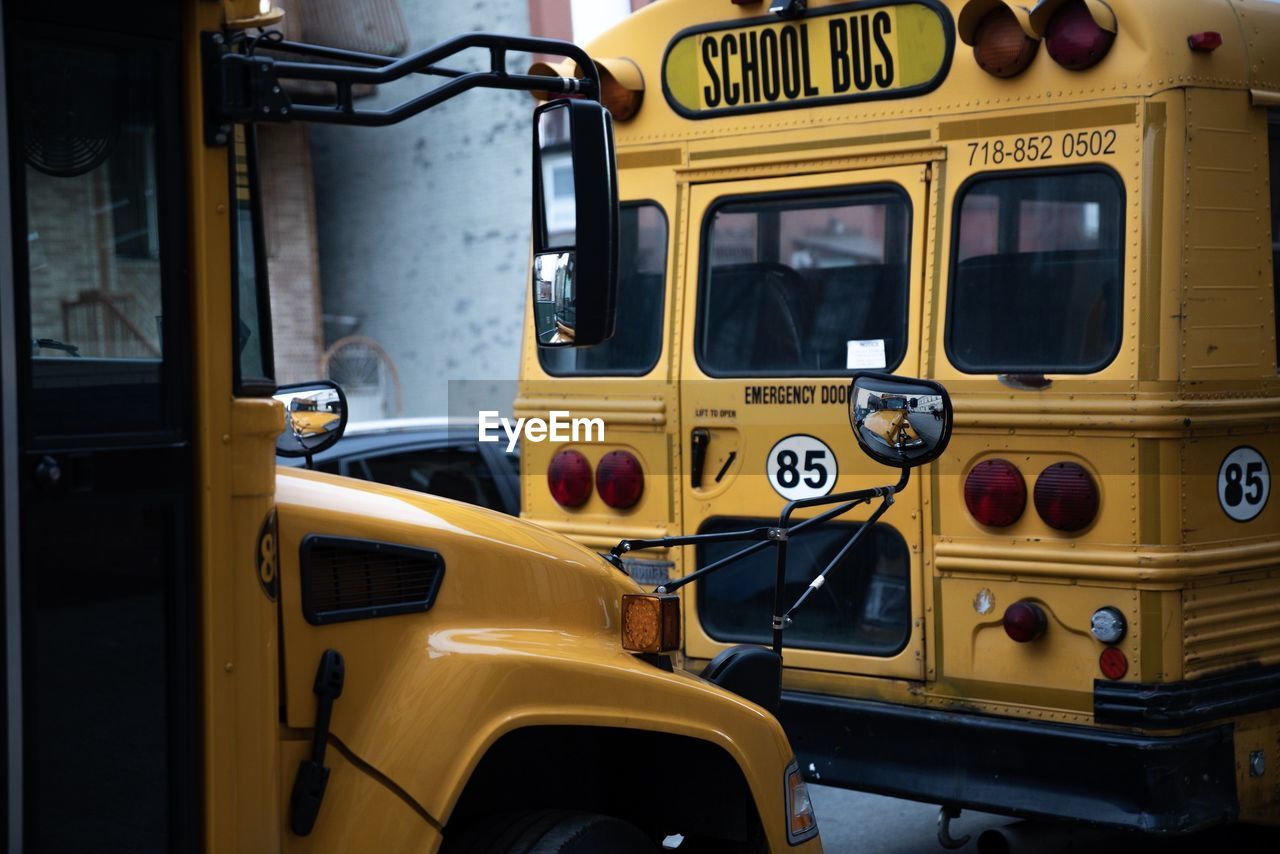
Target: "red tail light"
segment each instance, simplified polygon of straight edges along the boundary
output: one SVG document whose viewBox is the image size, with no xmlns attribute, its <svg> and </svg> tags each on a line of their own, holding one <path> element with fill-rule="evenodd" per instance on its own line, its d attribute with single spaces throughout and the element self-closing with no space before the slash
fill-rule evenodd
<svg viewBox="0 0 1280 854">
<path fill-rule="evenodd" d="M 1066 532 L 1077 532 L 1089 526 L 1097 516 L 1099 505 L 1099 493 L 1093 478 L 1083 466 L 1070 462 L 1059 462 L 1048 467 L 1038 477 L 1034 491 L 1034 502 L 1038 513 L 1047 524 L 1056 529 Z"/>
<path fill-rule="evenodd" d="M 1188 37 L 1188 45 L 1192 51 L 1199 52 L 1211 52 L 1222 46 L 1223 39 L 1220 33 L 1212 31 L 1206 31 L 1193 34 Z"/>
<path fill-rule="evenodd" d="M 1015 465 L 1005 459 L 989 459 L 978 463 L 970 472 L 965 481 L 964 492 L 965 503 L 971 515 L 981 524 L 992 527 L 1006 527 L 1016 522 L 1025 510 L 1027 494 L 1024 479 Z"/>
<path fill-rule="evenodd" d="M 1003 618 L 1003 626 L 1008 636 L 1013 640 L 1020 643 L 1027 643 L 1038 639 L 1045 633 L 1047 626 L 1047 619 L 1043 610 L 1037 605 L 1026 600 L 1022 600 L 1011 605 L 1007 608 Z"/>
<path fill-rule="evenodd" d="M 596 474 L 596 488 L 604 502 L 609 506 L 616 509 L 626 509 L 635 505 L 643 494 L 644 486 L 644 475 L 642 467 L 634 455 L 626 451 L 617 450 L 607 453 L 599 463 Z"/>
<path fill-rule="evenodd" d="M 987 14 L 978 25 L 973 42 L 974 57 L 981 68 L 996 77 L 1007 78 L 1015 76 L 1025 69 L 1035 56 L 1039 42 L 1025 33 L 1012 12 L 1007 6 L 999 6 Z"/>
<path fill-rule="evenodd" d="M 1115 32 L 1106 30 L 1095 21 L 1083 0 L 1069 0 L 1054 13 L 1047 26 L 1045 34 L 1046 46 L 1052 58 L 1063 67 L 1073 70 L 1084 70 L 1098 63 L 1109 51 L 1115 38 Z"/>
<path fill-rule="evenodd" d="M 566 507 L 578 507 L 585 503 L 590 496 L 592 487 L 592 475 L 590 463 L 582 453 L 572 450 L 561 450 L 554 455 L 548 467 L 548 486 L 554 500 L 560 505 Z"/>
</svg>

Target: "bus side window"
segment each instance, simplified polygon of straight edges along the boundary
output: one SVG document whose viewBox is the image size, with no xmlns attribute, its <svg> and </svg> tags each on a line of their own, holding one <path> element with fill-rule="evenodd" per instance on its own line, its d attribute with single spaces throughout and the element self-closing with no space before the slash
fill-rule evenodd
<svg viewBox="0 0 1280 854">
<path fill-rule="evenodd" d="M 538 356 L 543 369 L 553 376 L 578 375 L 644 375 L 655 366 L 661 354 L 667 254 L 668 224 L 663 208 L 652 202 L 624 203 L 620 206 L 620 232 L 617 325 L 613 339 L 592 347 L 578 348 L 539 349 Z"/>
<path fill-rule="evenodd" d="M 1117 175 L 1106 168 L 1087 168 L 980 175 L 959 188 L 956 202 L 957 226 L 953 250 L 946 344 L 951 363 L 966 373 L 1093 373 L 1112 362 L 1121 344 L 1121 306 L 1123 291 L 1123 188 Z"/>
<path fill-rule="evenodd" d="M 1278 327 L 1273 331 L 1280 333 L 1280 108 L 1269 108 L 1268 113 L 1269 167 L 1271 223 L 1272 228 L 1273 290 L 1275 309 L 1273 321 Z M 1277 370 L 1280 374 L 1280 334 L 1277 335 Z"/>
</svg>

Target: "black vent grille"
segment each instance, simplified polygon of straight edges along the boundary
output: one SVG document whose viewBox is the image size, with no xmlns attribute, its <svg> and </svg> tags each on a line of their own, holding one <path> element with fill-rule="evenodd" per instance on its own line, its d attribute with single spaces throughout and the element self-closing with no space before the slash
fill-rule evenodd
<svg viewBox="0 0 1280 854">
<path fill-rule="evenodd" d="M 432 606 L 444 575 L 444 560 L 434 551 L 372 541 L 312 535 L 304 539 L 301 546 L 301 570 L 303 609 L 305 620 L 315 625 L 425 611 Z"/>
</svg>

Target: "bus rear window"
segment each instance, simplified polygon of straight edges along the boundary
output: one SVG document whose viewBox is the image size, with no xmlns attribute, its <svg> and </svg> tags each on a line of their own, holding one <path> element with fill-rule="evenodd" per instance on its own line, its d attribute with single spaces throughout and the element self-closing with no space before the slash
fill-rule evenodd
<svg viewBox="0 0 1280 854">
<path fill-rule="evenodd" d="M 873 525 L 828 577 L 819 594 L 808 599 L 786 634 L 787 644 L 792 647 L 890 658 L 903 649 L 911 632 L 910 550 L 902 535 L 888 524 Z M 709 637 L 722 642 L 769 643 L 777 558 L 772 550 L 761 551 L 704 577 L 699 583 L 698 616 Z M 783 600 L 788 604 L 795 602 L 816 575 L 832 561 L 848 543 L 857 525 L 837 523 L 814 528 L 789 542 Z M 696 552 L 699 568 L 741 550 L 741 542 L 699 543 Z M 773 523 L 766 519 L 716 518 L 702 527 L 699 534 L 722 533 Z"/>
<path fill-rule="evenodd" d="M 1123 283 L 1123 187 L 1111 170 L 1090 169 L 1055 172 L 1026 172 L 980 177 L 960 189 L 953 252 L 950 300 L 946 347 L 952 362 L 960 370 L 971 373 L 1093 373 L 1110 363 L 1120 347 Z"/>
<path fill-rule="evenodd" d="M 892 369 L 905 355 L 911 233 L 911 203 L 900 188 L 881 187 L 804 197 L 788 195 L 724 202 L 712 211 L 704 228 L 703 263 L 696 348 L 701 369 L 714 376 L 813 376 L 843 374 L 858 368 Z"/>
<path fill-rule="evenodd" d="M 668 226 L 664 211 L 654 202 L 635 204 L 623 203 L 620 208 L 619 272 L 616 331 L 611 339 L 596 346 L 580 348 L 539 348 L 539 360 L 544 370 L 550 375 L 644 375 L 654 367 L 661 353 Z"/>
</svg>

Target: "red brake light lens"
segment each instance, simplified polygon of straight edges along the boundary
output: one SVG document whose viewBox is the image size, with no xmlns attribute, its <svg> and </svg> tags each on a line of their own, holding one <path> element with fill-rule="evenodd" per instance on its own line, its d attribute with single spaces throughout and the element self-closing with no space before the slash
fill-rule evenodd
<svg viewBox="0 0 1280 854">
<path fill-rule="evenodd" d="M 549 464 L 547 473 L 549 490 L 557 504 L 566 507 L 578 507 L 585 503 L 591 495 L 592 479 L 591 465 L 584 455 L 577 451 L 565 449 L 556 453 Z"/>
<path fill-rule="evenodd" d="M 1006 527 L 1015 523 L 1021 517 L 1026 505 L 1027 492 L 1024 479 L 1015 465 L 1005 459 L 989 459 L 978 463 L 967 475 L 964 486 L 964 499 L 969 512 L 981 524 L 992 527 Z"/>
<path fill-rule="evenodd" d="M 601 459 L 596 472 L 596 488 L 604 502 L 609 506 L 616 509 L 628 509 L 638 502 L 644 491 L 644 472 L 637 458 L 627 451 L 617 450 L 608 453 Z"/>
<path fill-rule="evenodd" d="M 1078 532 L 1089 526 L 1097 516 L 1099 505 L 1099 492 L 1093 478 L 1083 466 L 1072 462 L 1059 462 L 1048 467 L 1038 477 L 1034 491 L 1034 502 L 1038 513 L 1047 524 L 1058 530 L 1070 533 Z"/>
<path fill-rule="evenodd" d="M 1110 49 L 1115 39 L 1115 33 L 1104 29 L 1094 20 L 1083 0 L 1069 0 L 1054 13 L 1047 26 L 1045 34 L 1046 46 L 1052 58 L 1063 67 L 1073 70 L 1083 70 L 1091 67 L 1103 59 Z"/>
<path fill-rule="evenodd" d="M 1003 625 L 1008 637 L 1019 643 L 1027 643 L 1039 639 L 1047 630 L 1047 619 L 1045 613 L 1038 605 L 1026 600 L 1022 600 L 1011 605 L 1007 608 L 1003 617 Z"/>
<path fill-rule="evenodd" d="M 1016 76 L 1030 64 L 1038 49 L 1039 41 L 1028 36 L 1022 29 L 1012 11 L 1007 6 L 999 6 L 982 18 L 974 35 L 973 48 L 975 60 L 982 69 L 995 77 L 1006 78 Z"/>
<path fill-rule="evenodd" d="M 1122 678 L 1127 674 L 1128 666 L 1127 658 L 1122 650 L 1116 647 L 1108 647 L 1100 653 L 1099 665 L 1102 672 L 1108 679 L 1117 680 Z"/>
</svg>

